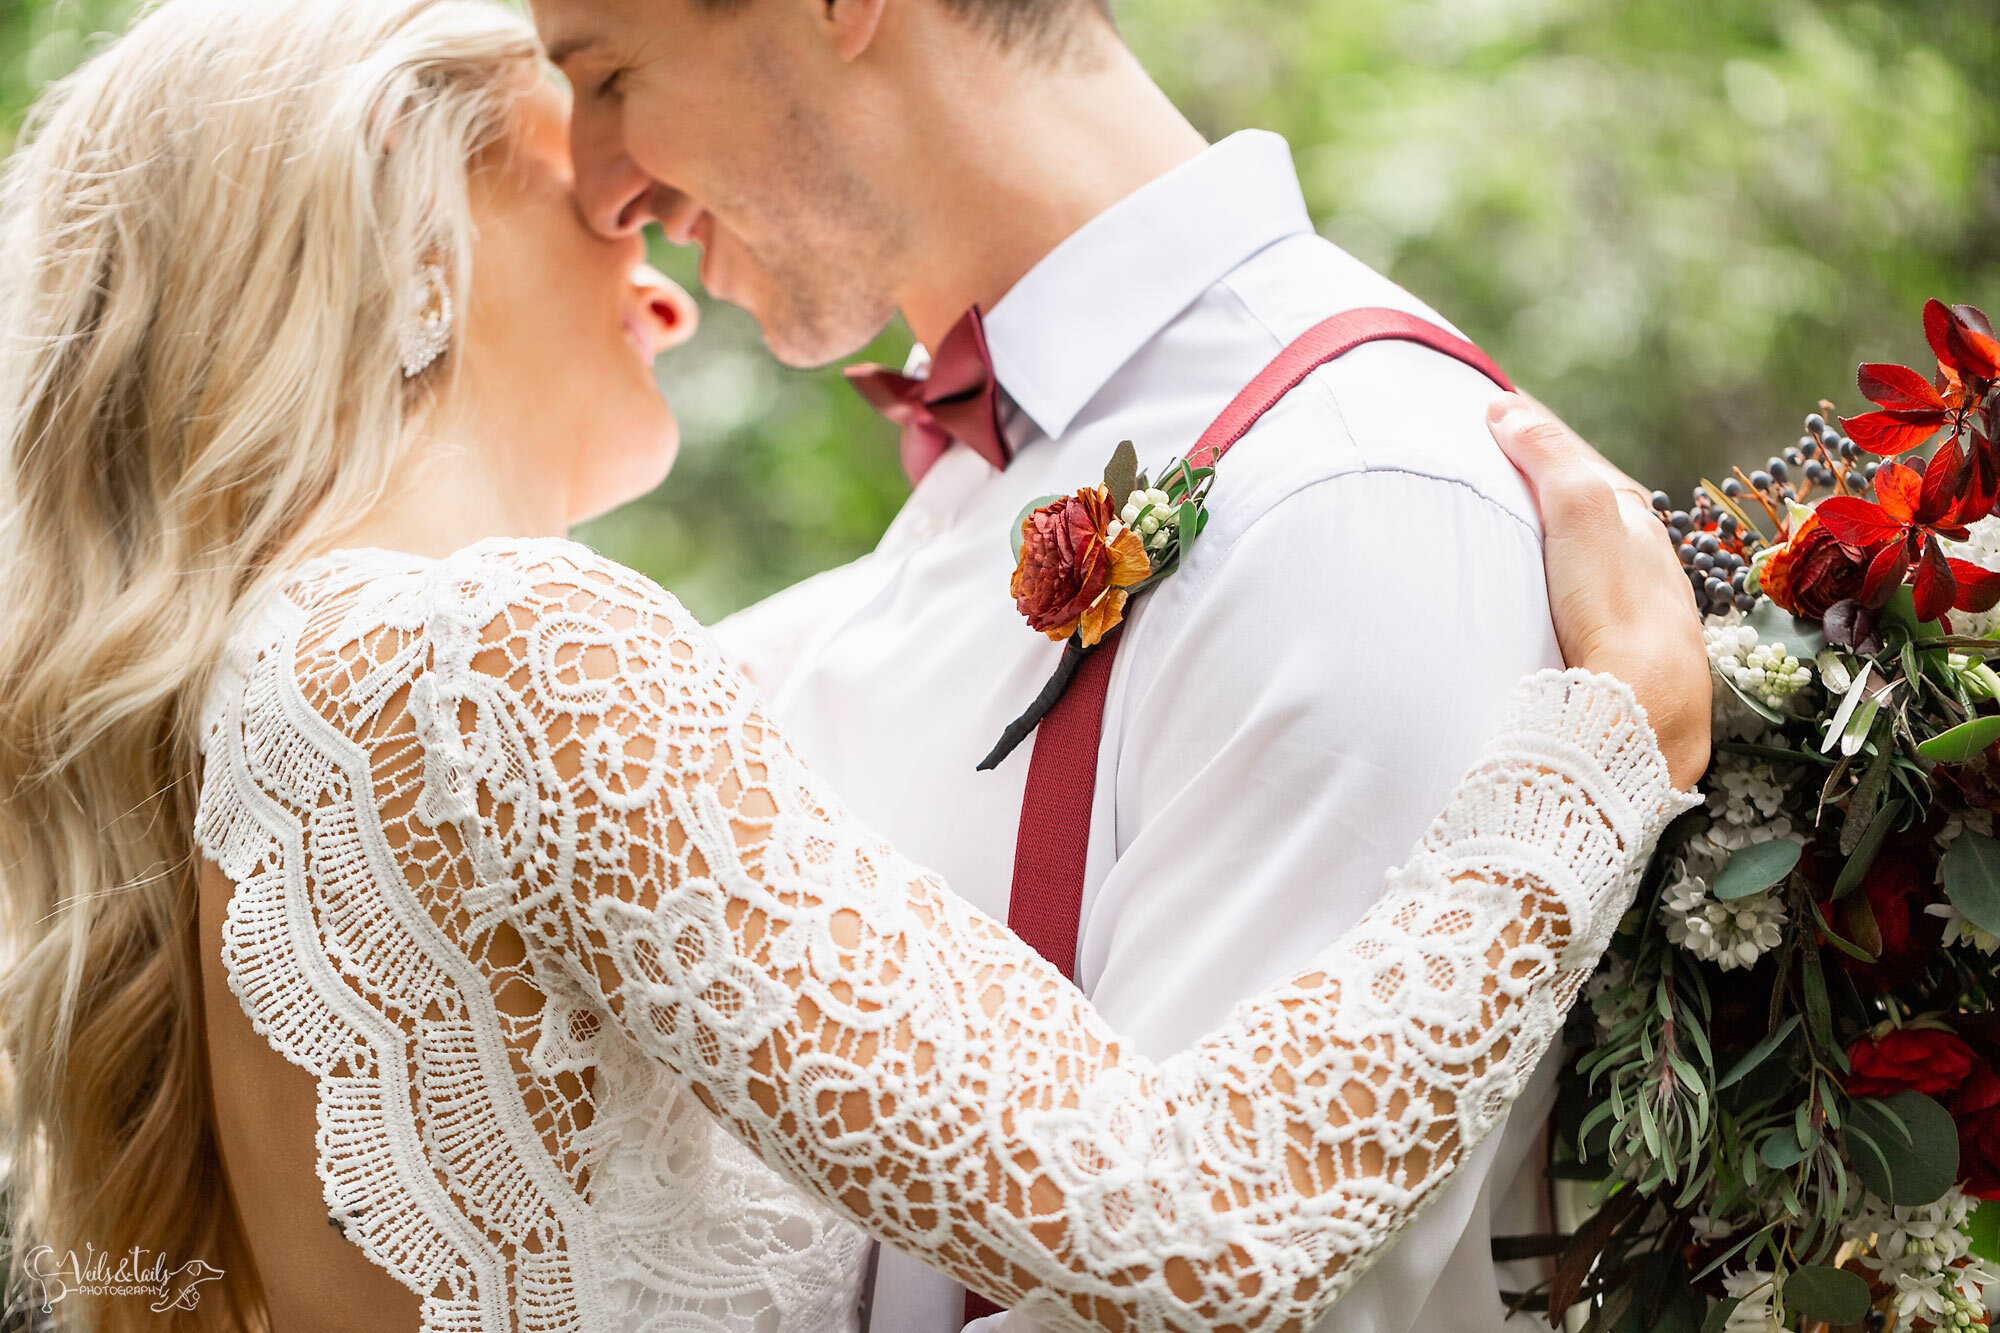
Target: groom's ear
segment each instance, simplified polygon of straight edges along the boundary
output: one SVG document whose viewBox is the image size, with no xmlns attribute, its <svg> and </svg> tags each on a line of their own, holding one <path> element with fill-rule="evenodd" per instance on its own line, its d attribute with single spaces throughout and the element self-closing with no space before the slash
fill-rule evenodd
<svg viewBox="0 0 2000 1333">
<path fill-rule="evenodd" d="M 852 61 L 868 50 L 876 36 L 889 0 L 819 0 L 835 54 L 843 61 Z"/>
</svg>

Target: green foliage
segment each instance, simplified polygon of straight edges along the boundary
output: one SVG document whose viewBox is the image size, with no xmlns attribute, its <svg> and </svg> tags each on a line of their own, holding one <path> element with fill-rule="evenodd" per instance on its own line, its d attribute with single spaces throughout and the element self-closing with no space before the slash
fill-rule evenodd
<svg viewBox="0 0 2000 1333">
<path fill-rule="evenodd" d="M 1799 862 L 1802 849 L 1797 843 L 1780 839 L 1746 847 L 1733 854 L 1713 884 L 1712 893 L 1717 900 L 1728 901 L 1764 891 L 1787 876 Z"/>
<path fill-rule="evenodd" d="M 1850 1108 L 1847 1135 L 1855 1171 L 1872 1192 L 1888 1203 L 1906 1207 L 1934 1203 L 1954 1183 L 1959 1162 L 1959 1138 L 1950 1113 L 1934 1099 L 1911 1090 L 1886 1098 L 1860 1098 Z"/>
<path fill-rule="evenodd" d="M 1859 1275 L 1849 1271 L 1821 1266 L 1806 1266 L 1793 1272 L 1783 1286 L 1784 1301 L 1795 1311 L 1812 1319 L 1835 1325 L 1859 1324 L 1865 1317 L 1870 1307 L 1868 1283 Z"/>
<path fill-rule="evenodd" d="M 1797 438 L 1800 416 L 1825 395 L 1856 411 L 1850 368 L 1860 360 L 1922 361 L 1913 320 L 1925 296 L 2000 306 L 2000 29 L 1987 0 L 1169 0 L 1125 0 L 1118 15 L 1132 47 L 1208 136 L 1263 125 L 1291 139 L 1312 211 L 1330 237 L 1435 304 L 1530 388 L 1634 473 L 1677 494 L 1729 463 L 1762 458 Z M 658 493 L 590 525 L 579 535 L 670 583 L 699 614 L 713 616 L 870 547 L 905 492 L 892 433 L 830 371 L 791 372 L 774 365 L 741 312 L 710 303 L 697 341 L 663 360 L 661 376 L 685 424 L 677 473 Z M 0 144 L 35 87 L 70 66 L 129 0 L 7 0 L 0 4 Z M 909 339 L 898 326 L 871 353 L 898 364 Z M 692 264 L 673 256 L 668 271 L 690 279 Z"/>
</svg>

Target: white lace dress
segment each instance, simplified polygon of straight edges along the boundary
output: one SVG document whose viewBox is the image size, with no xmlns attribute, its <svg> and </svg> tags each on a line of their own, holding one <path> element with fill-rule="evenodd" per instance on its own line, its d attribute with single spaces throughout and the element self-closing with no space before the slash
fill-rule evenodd
<svg viewBox="0 0 2000 1333">
<path fill-rule="evenodd" d="M 1307 972 L 1243 1004 L 1211 1039 L 1157 1065 L 1126 1052 L 1077 991 L 1022 944 L 854 821 L 769 727 L 754 693 L 675 600 L 649 581 L 568 541 L 483 542 L 441 562 L 377 551 L 343 551 L 295 570 L 237 633 L 207 708 L 198 844 L 235 882 L 222 938 L 229 984 L 260 1033 L 319 1082 L 318 1168 L 329 1210 L 368 1256 L 423 1296 L 423 1329 L 811 1333 L 852 1328 L 869 1232 L 1056 1329 L 1294 1329 L 1309 1326 L 1426 1201 L 1519 1090 L 1608 939 L 1663 824 L 1684 807 L 1630 691 L 1605 676 L 1548 672 L 1523 682 L 1505 725 L 1374 909 Z"/>
</svg>

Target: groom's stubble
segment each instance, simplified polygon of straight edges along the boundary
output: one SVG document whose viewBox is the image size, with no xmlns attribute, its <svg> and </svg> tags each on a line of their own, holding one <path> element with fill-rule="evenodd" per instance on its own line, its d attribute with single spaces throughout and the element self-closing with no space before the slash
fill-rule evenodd
<svg viewBox="0 0 2000 1333">
<path fill-rule="evenodd" d="M 735 236 L 752 262 L 744 276 L 748 290 L 730 295 L 755 315 L 772 354 L 789 366 L 818 366 L 850 356 L 873 340 L 893 320 L 899 262 L 909 252 L 910 219 L 869 183 L 823 115 L 803 94 L 767 41 L 767 57 L 756 62 L 763 78 L 760 94 L 783 109 L 783 130 L 771 145 L 768 167 L 753 173 L 762 183 L 760 199 L 716 201 L 717 215 L 758 219 L 755 236 Z M 727 245 L 717 259 L 728 259 Z"/>
</svg>

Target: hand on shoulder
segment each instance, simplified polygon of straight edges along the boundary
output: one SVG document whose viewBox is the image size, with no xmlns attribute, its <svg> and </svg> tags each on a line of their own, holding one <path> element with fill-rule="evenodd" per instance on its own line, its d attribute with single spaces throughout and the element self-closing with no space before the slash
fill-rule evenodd
<svg viewBox="0 0 2000 1333">
<path fill-rule="evenodd" d="M 1549 604 L 1566 664 L 1612 675 L 1630 686 L 1644 709 L 1678 788 L 1691 789 L 1706 769 L 1710 753 L 1711 681 L 1700 620 L 1672 541 L 1638 485 L 1617 472 L 1562 423 L 1520 394 L 1497 397 L 1487 417 L 1496 441 L 1525 477 L 1542 512 Z"/>
</svg>

